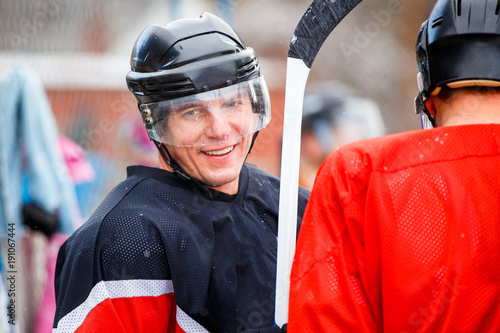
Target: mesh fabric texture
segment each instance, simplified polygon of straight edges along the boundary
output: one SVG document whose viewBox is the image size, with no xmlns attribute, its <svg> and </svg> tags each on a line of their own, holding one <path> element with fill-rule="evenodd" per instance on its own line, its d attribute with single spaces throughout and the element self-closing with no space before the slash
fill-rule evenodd
<svg viewBox="0 0 500 333">
<path fill-rule="evenodd" d="M 160 169 L 144 167 L 129 167 L 127 179 L 112 191 L 88 222 L 71 237 L 61 249 L 58 261 L 56 286 L 58 311 L 56 315 L 55 326 L 95 294 L 92 312 L 84 315 L 83 327 L 99 331 L 111 311 L 124 328 L 115 331 L 154 332 L 172 331 L 178 323 L 185 332 L 238 332 L 252 328 L 274 327 L 274 300 L 276 269 L 277 223 L 279 180 L 250 165 L 245 165 L 240 176 L 240 190 L 234 197 L 214 190 L 211 199 L 204 196 L 203 192 L 182 182 L 172 174 Z M 300 223 L 309 191 L 300 189 L 298 223 Z M 102 289 L 111 296 L 98 294 Z M 156 304 L 153 297 L 163 297 Z M 102 313 L 97 316 L 98 307 Z"/>
<path fill-rule="evenodd" d="M 289 332 L 500 332 L 500 160 L 500 125 L 469 125 L 403 133 L 364 141 L 345 146 L 329 156 L 320 169 L 307 207 L 298 241 L 291 281 Z"/>
</svg>

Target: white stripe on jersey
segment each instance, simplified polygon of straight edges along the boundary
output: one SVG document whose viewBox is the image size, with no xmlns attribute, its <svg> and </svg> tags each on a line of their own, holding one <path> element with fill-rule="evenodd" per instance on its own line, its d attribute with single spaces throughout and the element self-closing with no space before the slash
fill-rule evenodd
<svg viewBox="0 0 500 333">
<path fill-rule="evenodd" d="M 93 309 L 102 302 L 107 299 L 134 297 L 155 297 L 168 294 L 173 293 L 173 285 L 171 280 L 119 280 L 117 281 L 102 281 L 95 285 L 87 298 L 83 303 L 63 317 L 57 324 L 57 328 L 53 329 L 53 333 L 67 333 L 74 332 L 82 324 L 89 313 Z M 206 329 L 188 315 L 177 306 L 176 311 L 176 319 L 179 326 L 187 333 L 209 333 Z"/>
</svg>

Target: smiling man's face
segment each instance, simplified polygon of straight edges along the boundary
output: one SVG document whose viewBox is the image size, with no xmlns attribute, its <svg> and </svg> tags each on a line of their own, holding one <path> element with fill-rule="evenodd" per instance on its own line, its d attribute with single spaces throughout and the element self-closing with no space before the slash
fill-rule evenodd
<svg viewBox="0 0 500 333">
<path fill-rule="evenodd" d="M 233 91 L 227 94 L 223 94 L 212 100 L 190 102 L 178 107 L 168 118 L 169 135 L 175 138 L 177 142 L 190 142 L 190 146 L 181 144 L 177 145 L 166 145 L 171 157 L 191 176 L 209 185 L 216 190 L 230 194 L 237 194 L 239 182 L 239 175 L 251 145 L 253 134 L 249 128 L 253 128 L 254 116 L 250 99 L 246 92 Z"/>
</svg>

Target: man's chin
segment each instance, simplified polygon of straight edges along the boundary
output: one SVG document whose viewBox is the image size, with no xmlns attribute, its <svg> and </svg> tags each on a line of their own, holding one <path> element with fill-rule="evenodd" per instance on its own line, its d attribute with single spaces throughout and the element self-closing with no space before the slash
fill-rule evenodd
<svg viewBox="0 0 500 333">
<path fill-rule="evenodd" d="M 215 189 L 222 187 L 231 183 L 235 180 L 233 179 L 229 181 L 222 180 L 224 181 L 219 180 L 217 181 L 213 181 L 205 182 L 206 184 Z"/>
<path fill-rule="evenodd" d="M 210 187 L 214 189 L 219 191 L 226 192 L 226 188 L 234 187 L 232 186 L 239 181 L 239 175 L 235 176 L 227 177 L 229 176 L 208 179 L 204 182 Z"/>
</svg>

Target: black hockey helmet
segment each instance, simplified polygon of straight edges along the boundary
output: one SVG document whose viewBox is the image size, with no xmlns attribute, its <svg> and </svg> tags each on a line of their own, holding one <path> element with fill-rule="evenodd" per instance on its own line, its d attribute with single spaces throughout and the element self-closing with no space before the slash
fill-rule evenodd
<svg viewBox="0 0 500 333">
<path fill-rule="evenodd" d="M 415 100 L 416 113 L 425 114 L 434 126 L 434 119 L 425 107 L 425 101 L 432 95 L 437 95 L 441 87 L 446 86 L 453 88 L 472 86 L 500 86 L 500 3 L 496 0 L 438 0 L 427 21 L 422 24 L 416 43 L 416 56 L 419 69 L 418 79 L 419 93 Z"/>
<path fill-rule="evenodd" d="M 198 18 L 181 19 L 163 26 L 153 25 L 146 28 L 137 39 L 131 55 L 131 69 L 126 78 L 128 87 L 137 99 L 144 123 L 152 140 L 168 144 L 187 146 L 204 144 L 204 142 L 179 143 L 168 137 L 168 118 L 186 102 L 202 101 L 226 94 L 248 92 L 252 104 L 254 120 L 242 136 L 256 132 L 268 124 L 271 117 L 269 94 L 263 77 L 261 77 L 259 64 L 253 49 L 245 47 L 238 35 L 225 21 L 209 13 L 204 13 Z"/>
</svg>

